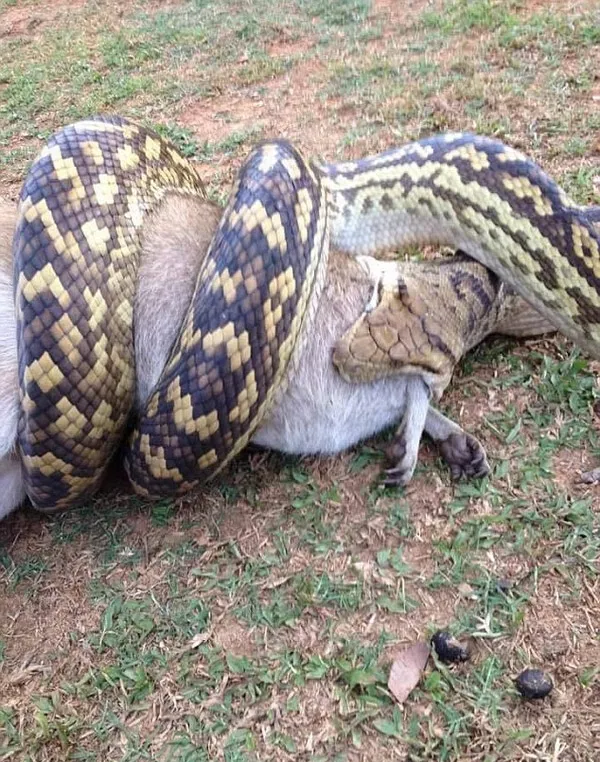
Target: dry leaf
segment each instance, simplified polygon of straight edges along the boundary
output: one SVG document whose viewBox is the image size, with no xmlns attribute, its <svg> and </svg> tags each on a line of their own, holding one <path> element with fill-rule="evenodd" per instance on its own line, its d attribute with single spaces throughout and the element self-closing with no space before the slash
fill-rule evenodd
<svg viewBox="0 0 600 762">
<path fill-rule="evenodd" d="M 209 640 L 211 636 L 211 631 L 204 631 L 206 632 L 198 633 L 195 635 L 188 641 L 187 646 L 188 649 L 193 649 L 197 648 L 201 645 Z"/>
<path fill-rule="evenodd" d="M 422 672 L 426 665 L 430 651 L 428 643 L 419 641 L 397 655 L 392 665 L 388 681 L 388 687 L 398 703 L 403 704 L 420 680 Z"/>
</svg>

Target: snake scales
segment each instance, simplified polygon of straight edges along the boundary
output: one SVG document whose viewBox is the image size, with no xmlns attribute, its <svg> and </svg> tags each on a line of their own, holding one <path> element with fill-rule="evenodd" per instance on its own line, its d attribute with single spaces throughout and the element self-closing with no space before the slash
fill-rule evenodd
<svg viewBox="0 0 600 762">
<path fill-rule="evenodd" d="M 374 254 L 411 243 L 443 243 L 459 247 L 492 269 L 565 333 L 596 357 L 600 354 L 600 244 L 592 222 L 538 166 L 498 141 L 460 134 L 435 137 L 358 162 L 313 166 L 284 140 L 259 146 L 243 166 L 197 282 L 196 292 L 164 372 L 127 444 L 126 467 L 135 487 L 144 494 L 174 494 L 215 473 L 244 446 L 285 384 L 299 346 L 307 337 L 323 285 L 329 243 L 354 255 Z M 38 509 L 65 507 L 94 488 L 120 437 L 132 405 L 134 384 L 132 305 L 140 235 L 145 220 L 168 191 L 203 196 L 203 186 L 194 169 L 168 142 L 138 125 L 119 118 L 99 118 L 68 126 L 53 136 L 32 167 L 23 187 L 14 249 L 21 397 L 19 444 L 29 496 Z"/>
</svg>

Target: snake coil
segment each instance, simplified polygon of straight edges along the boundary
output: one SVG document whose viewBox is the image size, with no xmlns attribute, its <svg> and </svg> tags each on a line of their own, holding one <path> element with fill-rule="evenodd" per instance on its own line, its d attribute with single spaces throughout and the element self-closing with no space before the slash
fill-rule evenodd
<svg viewBox="0 0 600 762">
<path fill-rule="evenodd" d="M 312 323 L 325 278 L 329 243 L 353 255 L 369 255 L 414 243 L 451 244 L 489 267 L 561 330 L 594 356 L 600 356 L 600 237 L 591 213 L 575 204 L 535 163 L 498 141 L 461 133 L 440 135 L 355 162 L 312 166 L 286 140 L 260 144 L 244 163 L 198 279 L 192 301 L 164 372 L 128 441 L 124 462 L 135 488 L 144 495 L 178 494 L 218 472 L 248 441 L 287 382 Z M 38 510 L 54 510 L 78 502 L 96 486 L 123 433 L 132 408 L 135 380 L 133 306 L 143 224 L 168 192 L 204 197 L 204 187 L 192 164 L 155 132 L 120 117 L 100 117 L 64 127 L 50 139 L 29 172 L 22 190 L 14 249 L 21 413 L 18 438 L 28 495 Z"/>
</svg>

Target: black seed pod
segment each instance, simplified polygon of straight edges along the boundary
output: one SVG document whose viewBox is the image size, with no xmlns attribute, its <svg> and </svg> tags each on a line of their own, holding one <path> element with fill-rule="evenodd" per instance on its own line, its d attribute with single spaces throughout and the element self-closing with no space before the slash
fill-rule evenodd
<svg viewBox="0 0 600 762">
<path fill-rule="evenodd" d="M 541 670 L 537 669 L 526 669 L 515 679 L 517 689 L 522 696 L 529 699 L 537 699 L 546 697 L 553 688 L 553 682 L 550 676 Z"/>
<path fill-rule="evenodd" d="M 449 633 L 444 631 L 438 631 L 432 636 L 431 641 L 438 657 L 443 662 L 452 663 L 468 661 L 470 655 L 468 647 L 461 643 Z"/>
</svg>

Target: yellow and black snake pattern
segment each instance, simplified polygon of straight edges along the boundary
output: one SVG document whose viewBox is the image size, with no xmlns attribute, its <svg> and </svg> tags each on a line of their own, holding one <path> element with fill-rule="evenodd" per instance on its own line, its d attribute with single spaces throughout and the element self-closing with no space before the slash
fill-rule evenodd
<svg viewBox="0 0 600 762">
<path fill-rule="evenodd" d="M 70 125 L 53 136 L 32 167 L 22 190 L 14 248 L 21 413 L 18 436 L 28 495 L 36 508 L 48 511 L 71 505 L 93 490 L 121 438 L 134 398 L 133 301 L 143 222 L 166 192 L 204 195 L 203 184 L 192 166 L 167 142 L 151 131 L 121 118 L 100 118 Z M 321 180 L 287 142 L 261 145 L 245 163 L 198 280 L 196 294 L 163 377 L 130 441 L 125 464 L 137 489 L 143 493 L 181 492 L 224 465 L 248 440 L 284 379 L 297 342 L 310 319 L 325 275 L 328 250 L 324 247 L 327 205 Z"/>
<path fill-rule="evenodd" d="M 461 249 L 496 273 L 564 333 L 593 356 L 600 357 L 600 231 L 596 225 L 599 215 L 597 207 L 583 208 L 574 203 L 559 186 L 528 158 L 497 140 L 464 133 L 445 133 L 354 162 L 322 166 L 330 187 L 332 244 L 347 253 L 371 255 L 411 244 L 445 244 Z"/>
<path fill-rule="evenodd" d="M 329 243 L 353 255 L 373 254 L 415 242 L 453 245 L 484 263 L 591 354 L 600 356 L 600 242 L 589 212 L 575 204 L 535 163 L 498 141 L 466 134 L 446 134 L 355 162 L 314 166 L 285 141 L 266 143 L 254 150 L 242 168 L 197 282 L 195 295 L 163 376 L 129 439 L 124 458 L 130 478 L 139 493 L 155 495 L 180 493 L 217 472 L 246 444 L 292 370 L 297 348 L 306 339 L 323 284 Z M 32 167 L 23 187 L 14 249 L 21 409 L 19 440 L 28 494 L 36 507 L 47 511 L 75 503 L 94 488 L 118 443 L 131 410 L 134 389 L 132 305 L 143 223 L 167 192 L 203 195 L 203 185 L 192 165 L 158 135 L 125 119 L 110 117 L 78 122 L 54 134 Z"/>
</svg>

